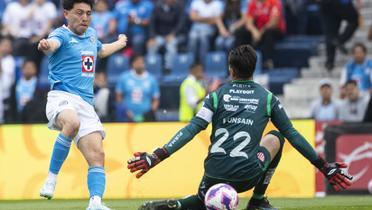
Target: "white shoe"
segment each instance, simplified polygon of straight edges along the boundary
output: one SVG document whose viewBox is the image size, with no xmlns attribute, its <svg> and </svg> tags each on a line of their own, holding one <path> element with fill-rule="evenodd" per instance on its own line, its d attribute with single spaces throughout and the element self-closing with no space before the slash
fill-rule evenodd
<svg viewBox="0 0 372 210">
<path fill-rule="evenodd" d="M 111 210 L 111 209 L 107 207 L 102 203 L 99 204 L 95 203 L 90 203 L 88 207 L 87 206 L 86 210 Z"/>
<path fill-rule="evenodd" d="M 51 199 L 53 197 L 55 189 L 56 183 L 56 181 L 54 180 L 47 179 L 47 180 L 42 187 L 40 191 L 40 196 L 43 197 L 48 198 L 46 199 Z"/>
</svg>

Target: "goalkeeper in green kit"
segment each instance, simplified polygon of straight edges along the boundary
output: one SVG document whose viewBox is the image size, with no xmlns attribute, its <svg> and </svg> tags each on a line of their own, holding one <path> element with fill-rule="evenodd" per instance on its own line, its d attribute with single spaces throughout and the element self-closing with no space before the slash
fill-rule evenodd
<svg viewBox="0 0 372 210">
<path fill-rule="evenodd" d="M 169 210 L 173 209 L 190 210 L 205 210 L 204 197 L 209 188 L 218 183 L 225 183 L 231 185 L 239 194 L 254 187 L 253 195 L 247 206 L 246 210 L 261 209 L 270 210 L 277 209 L 270 205 L 264 194 L 280 160 L 285 139 L 317 168 L 322 172 L 335 190 L 345 189 L 350 186 L 351 176 L 341 169 L 348 167 L 343 163 L 329 163 L 317 156 L 313 148 L 293 126 L 279 101 L 272 93 L 253 81 L 253 75 L 257 59 L 255 51 L 248 45 L 242 45 L 230 51 L 228 58 L 229 70 L 232 80 L 210 93 L 205 97 L 203 106 L 189 124 L 183 128 L 166 144 L 152 153 L 136 152 L 128 162 L 128 168 L 132 173 L 138 172 L 135 177 L 139 178 L 153 167 L 173 154 L 187 143 L 202 130 L 206 129 L 209 123 L 212 122 L 212 132 L 208 155 L 204 163 L 205 172 L 196 195 L 177 200 L 152 201 L 144 203 L 139 210 Z M 263 132 L 270 119 L 279 131 L 272 130 L 262 137 Z"/>
</svg>

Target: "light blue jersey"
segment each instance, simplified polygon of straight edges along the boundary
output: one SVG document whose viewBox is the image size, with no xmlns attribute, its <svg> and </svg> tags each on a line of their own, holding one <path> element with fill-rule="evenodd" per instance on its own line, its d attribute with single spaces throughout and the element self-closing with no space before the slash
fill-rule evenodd
<svg viewBox="0 0 372 210">
<path fill-rule="evenodd" d="M 51 90 L 60 90 L 77 95 L 87 102 L 93 105 L 93 99 L 94 95 L 93 90 L 94 77 L 97 54 L 102 49 L 102 43 L 97 38 L 96 32 L 93 28 L 89 27 L 83 35 L 79 36 L 70 31 L 65 25 L 56 29 L 50 34 L 48 38 L 58 41 L 60 43 L 60 47 L 53 53 L 49 55 L 49 80 L 51 84 Z"/>
<path fill-rule="evenodd" d="M 134 115 L 134 119 L 141 119 L 143 116 L 143 114 L 151 110 L 152 98 L 159 98 L 160 94 L 158 84 L 156 80 L 153 76 L 146 72 L 145 71 L 144 75 L 138 76 L 132 69 L 131 71 L 123 73 L 120 77 L 116 86 L 116 92 L 123 95 L 123 105 L 126 109 L 131 111 Z"/>
<path fill-rule="evenodd" d="M 342 83 L 344 84 L 349 80 L 353 80 L 357 81 L 358 86 L 361 91 L 367 91 L 372 88 L 372 60 L 370 60 L 366 59 L 362 64 L 358 64 L 353 60 L 350 61 L 346 64 L 344 72 L 343 79 Z"/>
</svg>

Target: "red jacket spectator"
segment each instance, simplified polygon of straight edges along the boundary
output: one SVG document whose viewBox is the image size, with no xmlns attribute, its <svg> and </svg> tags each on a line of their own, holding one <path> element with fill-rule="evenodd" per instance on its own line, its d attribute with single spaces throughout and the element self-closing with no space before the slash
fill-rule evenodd
<svg viewBox="0 0 372 210">
<path fill-rule="evenodd" d="M 283 13 L 282 5 L 280 0 L 262 0 L 264 1 L 256 0 L 252 0 L 249 4 L 248 10 L 246 15 L 251 17 L 255 20 L 255 24 L 258 29 L 260 30 L 264 29 L 269 22 L 271 17 L 275 16 L 280 18 L 279 19 L 278 27 L 282 33 L 285 33 L 286 29 L 285 19 Z"/>
</svg>

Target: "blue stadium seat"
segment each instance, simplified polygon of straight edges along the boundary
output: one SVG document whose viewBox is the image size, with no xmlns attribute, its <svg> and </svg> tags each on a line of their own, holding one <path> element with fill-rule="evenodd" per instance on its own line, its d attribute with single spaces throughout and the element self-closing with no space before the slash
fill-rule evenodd
<svg viewBox="0 0 372 210">
<path fill-rule="evenodd" d="M 146 68 L 148 71 L 149 72 L 157 78 L 160 78 L 162 75 L 162 59 L 160 55 L 159 54 L 153 55 L 148 54 L 145 58 Z"/>
<path fill-rule="evenodd" d="M 41 62 L 40 66 L 40 70 L 38 80 L 38 84 L 39 88 L 46 89 L 47 89 L 51 86 L 50 85 L 48 78 L 49 69 L 48 68 L 48 57 L 46 56 L 45 55 Z"/>
<path fill-rule="evenodd" d="M 108 58 L 107 69 L 107 77 L 109 86 L 111 87 L 115 86 L 115 85 L 121 74 L 122 73 L 130 68 L 129 63 L 129 59 L 121 54 L 114 54 Z"/>
<path fill-rule="evenodd" d="M 181 77 L 187 75 L 188 75 L 190 66 L 194 63 L 194 58 L 193 54 L 189 52 L 190 53 L 184 53 L 176 55 L 173 59 L 172 64 L 171 73 L 172 75 L 176 75 Z"/>
<path fill-rule="evenodd" d="M 279 95 L 283 94 L 283 88 L 284 84 L 291 82 L 292 79 L 297 78 L 299 77 L 300 73 L 299 69 L 297 68 L 279 68 L 275 69 L 269 70 L 268 74 L 269 76 L 269 88 L 274 94 L 278 94 Z"/>
<path fill-rule="evenodd" d="M 228 72 L 227 66 L 227 56 L 225 52 L 221 51 L 217 51 L 215 52 L 209 52 L 206 57 L 206 59 L 204 65 L 205 73 L 210 76 L 213 76 L 222 78 L 226 76 Z"/>
</svg>

